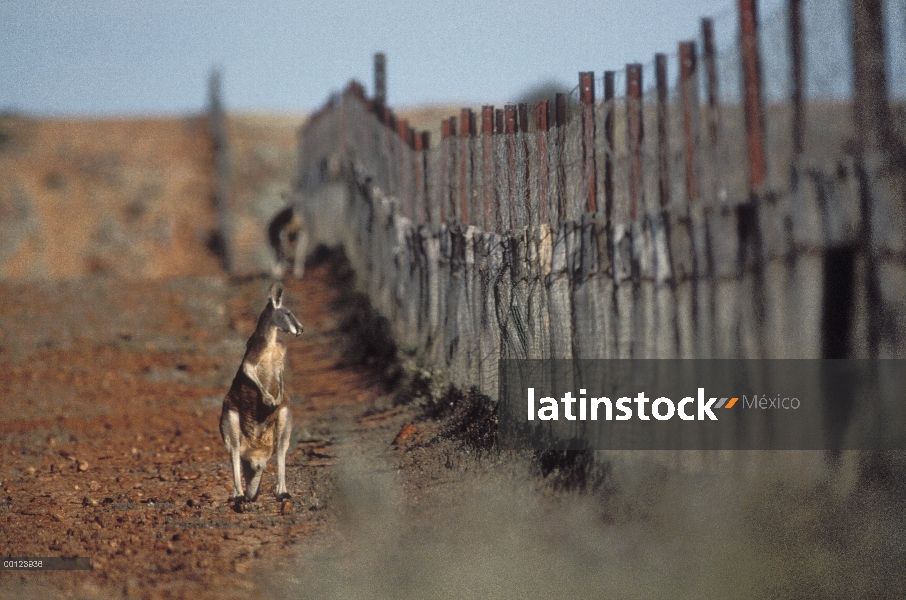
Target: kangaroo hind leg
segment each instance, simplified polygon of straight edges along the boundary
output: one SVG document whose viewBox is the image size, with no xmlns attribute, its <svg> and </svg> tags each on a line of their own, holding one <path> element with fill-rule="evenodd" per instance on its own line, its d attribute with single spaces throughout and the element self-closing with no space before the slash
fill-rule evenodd
<svg viewBox="0 0 906 600">
<path fill-rule="evenodd" d="M 220 423 L 223 440 L 230 458 L 233 476 L 233 487 L 232 498 L 239 498 L 242 494 L 242 486 L 240 450 L 240 428 L 238 411 L 233 410 L 223 412 Z"/>
<path fill-rule="evenodd" d="M 285 473 L 286 469 L 286 455 L 290 444 L 291 432 L 291 414 L 288 407 L 284 406 L 279 410 L 276 421 L 276 445 L 277 465 L 278 473 L 277 477 L 276 498 L 278 501 L 291 498 L 287 490 Z"/>
</svg>

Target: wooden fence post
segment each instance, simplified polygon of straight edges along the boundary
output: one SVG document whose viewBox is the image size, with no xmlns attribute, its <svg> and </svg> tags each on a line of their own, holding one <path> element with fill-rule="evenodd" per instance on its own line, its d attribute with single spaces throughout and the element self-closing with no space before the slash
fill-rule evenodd
<svg viewBox="0 0 906 600">
<path fill-rule="evenodd" d="M 868 314 L 867 353 L 870 358 L 904 356 L 906 345 L 906 293 L 901 283 L 906 277 L 901 258 L 906 252 L 906 147 L 891 126 L 893 122 L 889 101 L 886 68 L 883 9 L 881 0 L 852 0 L 853 28 L 852 32 L 854 84 L 853 113 L 860 169 L 861 218 L 862 222 L 861 243 L 867 257 L 867 310 Z"/>
<path fill-rule="evenodd" d="M 474 134 L 474 114 L 471 109 L 463 108 L 460 115 L 460 154 L 459 158 L 460 166 L 460 221 L 465 224 L 470 223 L 471 174 L 472 168 L 471 138 Z"/>
<path fill-rule="evenodd" d="M 209 103 L 208 123 L 211 134 L 214 158 L 214 178 L 215 182 L 214 201 L 217 212 L 218 226 L 222 244 L 222 266 L 227 272 L 231 272 L 235 266 L 235 259 L 233 249 L 232 223 L 230 221 L 230 212 L 228 204 L 229 196 L 229 158 L 226 131 L 226 120 L 222 99 L 221 72 L 217 69 L 213 69 L 210 74 L 208 83 Z"/>
<path fill-rule="evenodd" d="M 606 217 L 609 222 L 614 214 L 614 183 L 613 179 L 614 169 L 615 147 L 615 71 L 604 71 L 604 86 L 605 120 L 604 124 L 605 146 L 604 182 L 605 210 Z"/>
<path fill-rule="evenodd" d="M 533 218 L 536 214 L 530 204 L 531 190 L 531 186 L 529 162 L 529 141 L 528 137 L 530 123 L 527 103 L 519 103 L 517 106 L 517 131 L 521 133 L 522 150 L 523 160 L 517 166 L 522 168 L 522 180 L 523 192 L 520 200 L 525 217 L 525 221 L 522 225 L 529 226 L 534 224 Z"/>
<path fill-rule="evenodd" d="M 567 108 L 566 95 L 558 92 L 555 96 L 555 123 L 557 130 L 556 135 L 557 155 L 557 187 L 556 196 L 557 216 L 556 214 L 557 226 L 565 218 L 567 209 L 566 174 L 565 164 L 563 158 L 565 143 L 565 128 L 567 120 Z"/>
<path fill-rule="evenodd" d="M 550 224 L 550 209 L 549 204 L 550 200 L 548 139 L 549 123 L 549 105 L 548 100 L 540 100 L 534 104 L 536 145 L 538 161 L 539 201 L 539 224 Z"/>
<path fill-rule="evenodd" d="M 698 199 L 699 195 L 698 159 L 697 154 L 699 142 L 698 127 L 698 118 L 699 111 L 696 48 L 695 42 L 688 41 L 679 43 L 680 77 L 680 87 L 683 125 L 686 190 L 687 201 L 692 202 Z"/>
<path fill-rule="evenodd" d="M 410 188 L 410 181 L 407 175 L 407 170 L 409 141 L 408 134 L 410 129 L 407 120 L 401 118 L 397 123 L 397 132 L 400 141 L 399 146 L 398 175 L 399 185 L 399 199 L 403 215 L 409 218 L 412 218 L 412 194 Z"/>
<path fill-rule="evenodd" d="M 484 218 L 484 230 L 497 233 L 499 229 L 498 212 L 495 205 L 495 189 L 493 177 L 493 158 L 494 148 L 493 144 L 494 124 L 494 107 L 486 104 L 482 109 L 482 175 Z"/>
<path fill-rule="evenodd" d="M 582 113 L 583 157 L 583 170 L 587 186 L 586 211 L 592 213 L 597 213 L 596 183 L 595 142 L 594 93 L 594 72 L 580 72 L 579 77 L 580 101 Z"/>
<path fill-rule="evenodd" d="M 791 68 L 792 87 L 791 98 L 793 112 L 792 117 L 792 126 L 793 158 L 790 170 L 790 185 L 792 190 L 797 190 L 799 186 L 800 163 L 804 152 L 805 112 L 804 97 L 804 53 L 803 24 L 801 0 L 789 0 L 788 4 L 791 58 L 792 63 Z"/>
<path fill-rule="evenodd" d="M 643 130 L 642 107 L 642 64 L 627 64 L 626 68 L 627 78 L 627 121 L 630 164 L 630 179 L 629 183 L 630 197 L 630 218 L 634 221 L 638 220 L 640 209 L 643 205 L 642 154 Z"/>
<path fill-rule="evenodd" d="M 726 198 L 726 192 L 722 184 L 724 176 L 720 169 L 720 154 L 721 118 L 718 75 L 716 60 L 716 49 L 714 39 L 714 25 L 712 19 L 706 18 L 701 21 L 703 45 L 702 58 L 706 80 L 706 98 L 705 115 L 707 131 L 707 142 L 704 146 L 703 156 L 706 167 L 705 188 L 712 199 L 722 200 Z"/>
<path fill-rule="evenodd" d="M 426 144 L 428 132 L 422 132 L 420 133 L 415 133 L 413 138 L 414 158 L 415 200 L 414 214 L 413 218 L 416 225 L 426 222 L 426 212 L 425 208 L 427 203 L 426 152 L 427 148 Z"/>
<path fill-rule="evenodd" d="M 707 113 L 709 142 L 714 148 L 717 144 L 720 132 L 719 87 L 716 62 L 716 49 L 714 39 L 714 28 L 713 19 L 705 18 L 701 21 L 703 44 L 703 60 L 707 81 L 706 85 L 707 93 Z"/>
<path fill-rule="evenodd" d="M 510 221 L 508 225 L 509 230 L 515 229 L 518 225 L 518 216 L 516 211 L 515 192 L 515 173 L 516 167 L 515 144 L 515 134 L 517 130 L 516 105 L 508 104 L 504 108 L 504 128 L 506 137 L 507 157 L 507 178 L 508 186 L 506 200 L 509 205 L 507 211 Z"/>
<path fill-rule="evenodd" d="M 761 190 L 766 181 L 767 171 L 765 152 L 765 128 L 763 104 L 760 55 L 758 44 L 757 0 L 739 0 L 740 44 L 742 62 L 744 106 L 749 168 L 749 188 L 753 193 Z"/>
<path fill-rule="evenodd" d="M 381 121 L 384 115 L 383 110 L 386 105 L 386 58 L 385 54 L 379 52 L 374 55 L 374 99 L 372 105 L 373 111 Z"/>
<path fill-rule="evenodd" d="M 441 157 L 441 179 L 439 187 L 439 195 L 438 199 L 440 223 L 446 223 L 448 216 L 449 186 L 449 154 L 450 138 L 455 128 L 455 123 L 450 119 L 444 119 L 441 124 L 441 139 L 440 143 Z"/>
<path fill-rule="evenodd" d="M 662 209 L 670 203 L 670 175 L 669 152 L 669 137 L 668 130 L 669 116 L 667 58 L 666 54 L 658 53 L 655 57 L 655 70 L 657 97 L 657 132 L 658 160 L 659 202 Z"/>
<path fill-rule="evenodd" d="M 383 151 L 384 159 L 384 167 L 385 171 L 383 175 L 385 183 L 382 187 L 386 193 L 391 194 L 395 193 L 395 183 L 394 176 L 396 172 L 393 160 L 394 152 L 392 136 L 388 135 L 385 130 L 382 134 L 381 139 L 384 145 Z M 383 123 L 385 124 L 386 128 L 394 132 L 396 131 L 396 117 L 392 109 L 384 107 L 383 111 L 384 117 Z"/>
</svg>

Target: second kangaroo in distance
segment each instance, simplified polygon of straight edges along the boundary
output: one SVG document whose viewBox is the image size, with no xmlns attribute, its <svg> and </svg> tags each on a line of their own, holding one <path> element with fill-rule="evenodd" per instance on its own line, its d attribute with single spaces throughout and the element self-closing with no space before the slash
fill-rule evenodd
<svg viewBox="0 0 906 600">
<path fill-rule="evenodd" d="M 282 500 L 291 497 L 287 490 L 285 479 L 285 460 L 290 441 L 291 419 L 288 397 L 284 395 L 284 364 L 286 345 L 277 338 L 277 332 L 281 331 L 298 336 L 304 331 L 301 323 L 283 304 L 284 286 L 278 282 L 271 285 L 268 303 L 259 318 L 256 330 L 247 342 L 245 355 L 223 403 L 220 425 L 221 434 L 231 461 L 234 488 L 232 498 L 237 501 L 242 502 L 242 477 L 246 482 L 244 501 L 256 501 L 266 462 L 273 454 L 277 454 L 277 475 L 276 498 Z"/>
</svg>

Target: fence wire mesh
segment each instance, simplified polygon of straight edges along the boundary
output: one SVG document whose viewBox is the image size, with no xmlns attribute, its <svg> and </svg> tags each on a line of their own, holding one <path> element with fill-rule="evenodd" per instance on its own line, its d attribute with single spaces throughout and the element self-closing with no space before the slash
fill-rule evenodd
<svg viewBox="0 0 906 600">
<path fill-rule="evenodd" d="M 760 112 L 748 106 L 740 28 L 733 10 L 715 15 L 683 44 L 648 63 L 609 72 L 594 79 L 594 103 L 584 102 L 582 85 L 563 97 L 561 107 L 547 106 L 549 129 L 535 117 L 544 107 L 507 106 L 492 133 L 482 132 L 482 112 L 462 113 L 445 137 L 426 150 L 415 150 L 384 115 L 376 114 L 359 86 L 334 99 L 312 119 L 300 137 L 300 185 L 308 218 L 327 242 L 345 244 L 373 302 L 390 319 L 400 340 L 420 347 L 459 384 L 496 396 L 497 358 L 902 356 L 906 347 L 906 249 L 897 236 L 877 237 L 866 224 L 864 180 L 860 183 L 860 134 L 854 126 L 854 71 L 851 3 L 839 0 L 764 3 L 759 13 Z M 903 57 L 906 0 L 885 3 L 883 30 L 887 37 L 887 89 L 893 116 L 899 118 L 906 79 Z M 889 185 L 868 200 L 905 239 L 902 162 L 880 174 Z M 317 200 L 316 189 L 337 178 L 346 181 L 348 197 L 341 209 Z M 763 124 L 764 181 L 756 182 L 752 129 Z M 883 308 L 887 333 L 881 333 L 872 308 Z M 796 5 L 800 6 L 801 37 L 794 36 Z M 472 113 L 478 125 L 474 133 L 462 127 Z M 903 127 L 896 121 L 891 125 L 902 145 Z M 832 286 L 852 288 L 842 298 Z M 797 64 L 796 41 L 804 49 Z M 869 261 L 883 255 L 883 267 Z"/>
</svg>

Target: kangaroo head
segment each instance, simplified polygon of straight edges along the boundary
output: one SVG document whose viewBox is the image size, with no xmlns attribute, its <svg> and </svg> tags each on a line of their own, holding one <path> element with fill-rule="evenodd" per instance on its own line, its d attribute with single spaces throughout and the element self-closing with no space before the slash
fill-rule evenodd
<svg viewBox="0 0 906 600">
<path fill-rule="evenodd" d="M 279 282 L 275 282 L 271 287 L 269 295 L 269 299 L 272 310 L 271 317 L 271 324 L 279 330 L 298 336 L 303 332 L 303 326 L 293 314 L 293 313 L 282 304 L 284 291 L 283 285 Z"/>
</svg>

